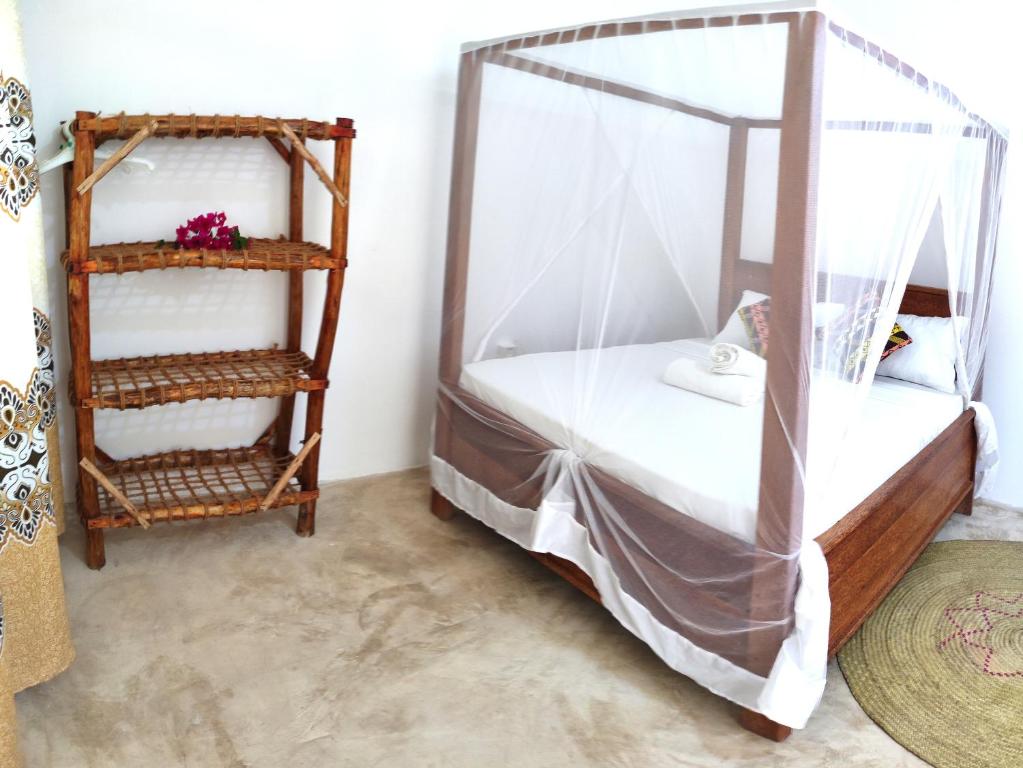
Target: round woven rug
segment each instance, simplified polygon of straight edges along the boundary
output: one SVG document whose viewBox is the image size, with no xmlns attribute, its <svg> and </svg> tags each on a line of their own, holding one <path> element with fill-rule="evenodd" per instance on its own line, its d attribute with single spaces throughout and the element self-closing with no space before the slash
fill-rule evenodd
<svg viewBox="0 0 1023 768">
<path fill-rule="evenodd" d="M 937 768 L 1017 768 L 1023 765 L 1023 542 L 957 541 L 932 544 L 839 655 L 840 666 L 853 694 L 866 713 L 897 742 Z"/>
</svg>

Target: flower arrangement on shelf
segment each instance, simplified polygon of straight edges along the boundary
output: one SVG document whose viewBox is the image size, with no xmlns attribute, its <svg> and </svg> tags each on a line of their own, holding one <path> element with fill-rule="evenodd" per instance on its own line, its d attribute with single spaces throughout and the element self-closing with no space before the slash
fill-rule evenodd
<svg viewBox="0 0 1023 768">
<path fill-rule="evenodd" d="M 176 237 L 173 247 L 177 249 L 200 250 L 242 250 L 248 247 L 249 238 L 241 236 L 237 226 L 228 226 L 225 212 L 209 212 L 190 219 L 184 225 L 176 227 Z M 163 247 L 168 244 L 163 240 L 159 240 L 156 247 Z"/>
</svg>

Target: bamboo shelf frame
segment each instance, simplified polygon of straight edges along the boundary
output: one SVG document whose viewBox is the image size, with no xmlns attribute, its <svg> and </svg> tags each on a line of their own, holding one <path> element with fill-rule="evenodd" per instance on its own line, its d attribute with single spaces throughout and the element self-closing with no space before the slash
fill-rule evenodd
<svg viewBox="0 0 1023 768">
<path fill-rule="evenodd" d="M 250 238 L 248 248 L 240 250 L 176 249 L 166 244 L 162 246 L 155 242 L 122 243 L 90 247 L 87 259 L 79 263 L 72 263 L 69 250 L 63 253 L 62 262 L 67 270 L 88 274 L 113 274 L 173 268 L 206 268 L 275 271 L 335 269 L 345 264 L 332 257 L 328 249 L 316 243 Z"/>
<path fill-rule="evenodd" d="M 310 379 L 309 372 L 314 362 L 304 353 L 272 349 L 228 352 L 182 354 L 94 361 L 92 367 L 92 396 L 80 399 L 80 406 L 88 408 L 141 408 L 191 400 L 252 398 L 286 396 L 325 389 L 327 381 Z"/>
<path fill-rule="evenodd" d="M 129 138 L 155 121 L 157 125 L 153 136 L 181 138 L 216 138 L 265 137 L 280 138 L 284 135 L 283 126 L 287 126 L 303 140 L 331 140 L 343 138 L 356 138 L 352 119 L 338 118 L 334 123 L 301 119 L 268 118 L 261 116 L 216 115 L 211 116 L 166 114 L 162 115 L 120 115 L 99 117 L 92 113 L 81 112 L 77 115 L 75 130 L 93 133 L 97 145 L 108 140 Z"/>
<path fill-rule="evenodd" d="M 244 515 L 270 508 L 306 503 L 318 497 L 318 490 L 304 491 L 295 477 L 288 478 L 279 494 L 264 508 L 263 503 L 295 457 L 289 454 L 281 456 L 274 455 L 268 444 L 258 444 L 245 448 L 199 451 L 176 451 L 118 461 L 104 462 L 98 469 L 148 524 Z M 106 488 L 101 487 L 98 516 L 86 520 L 87 529 L 95 530 L 136 526 L 140 523 L 125 510 L 122 502 Z"/>
<path fill-rule="evenodd" d="M 79 516 L 86 531 L 86 563 L 95 570 L 105 565 L 105 530 L 161 522 L 235 516 L 283 506 L 300 505 L 296 532 L 306 537 L 314 533 L 324 403 L 346 269 L 353 121 L 341 117 L 332 122 L 262 117 L 179 115 L 99 115 L 79 111 L 73 124 L 75 161 L 64 173 L 68 242 L 62 258 L 67 273 L 72 365 L 71 395 L 75 412 Z M 90 244 L 92 192 L 108 173 L 144 141 L 161 137 L 186 138 L 265 138 L 289 167 L 289 230 L 286 239 L 252 239 L 242 251 L 180 250 L 150 242 L 95 245 Z M 284 271 L 288 274 L 287 337 L 283 348 L 151 356 L 98 361 L 91 358 L 90 277 L 169 268 L 201 268 Z M 255 445 L 244 448 L 203 451 L 183 450 L 115 461 L 96 445 L 94 413 L 99 408 L 136 409 L 191 400 L 280 397 L 279 413 Z M 332 206 L 330 245 L 326 247 L 303 240 L 304 172 L 308 165 L 330 195 Z M 325 271 L 327 284 L 314 354 L 302 352 L 303 274 L 307 270 Z M 301 392 L 308 396 L 302 449 L 294 454 L 290 447 L 296 395 Z M 305 146 L 310 139 L 334 142 L 333 169 L 325 168 Z M 100 168 L 94 168 L 96 146 L 112 138 L 127 140 Z"/>
</svg>

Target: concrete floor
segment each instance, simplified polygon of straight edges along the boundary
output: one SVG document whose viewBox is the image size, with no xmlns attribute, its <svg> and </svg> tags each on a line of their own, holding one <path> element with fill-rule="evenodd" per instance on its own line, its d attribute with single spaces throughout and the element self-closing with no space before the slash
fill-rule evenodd
<svg viewBox="0 0 1023 768">
<path fill-rule="evenodd" d="M 78 657 L 70 671 L 16 697 L 27 766 L 91 767 L 338 766 L 644 766 L 886 766 L 923 766 L 868 720 L 853 699 L 834 664 L 824 700 L 808 727 L 779 746 L 752 736 L 734 724 L 732 707 L 669 669 L 601 609 L 500 537 L 464 516 L 444 524 L 429 515 L 426 471 L 415 470 L 337 484 L 325 490 L 314 539 L 294 537 L 292 509 L 240 520 L 116 532 L 108 536 L 108 566 L 98 574 L 84 568 L 80 528 L 70 525 L 63 546 L 63 566 Z M 982 507 L 974 520 L 954 519 L 943 536 L 1004 537 L 1009 527 L 1023 535 L 1019 516 Z"/>
</svg>

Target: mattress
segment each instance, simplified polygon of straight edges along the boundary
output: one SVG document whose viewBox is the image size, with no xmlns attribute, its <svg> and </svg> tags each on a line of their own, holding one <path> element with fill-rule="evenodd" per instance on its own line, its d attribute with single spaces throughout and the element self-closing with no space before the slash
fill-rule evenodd
<svg viewBox="0 0 1023 768">
<path fill-rule="evenodd" d="M 465 364 L 460 381 L 462 388 L 585 461 L 688 516 L 750 542 L 755 541 L 763 410 L 762 403 L 744 408 L 670 386 L 660 381 L 667 364 L 682 356 L 706 359 L 709 341 L 687 340 L 589 350 L 530 354 Z M 816 538 L 844 516 L 911 459 L 963 412 L 962 398 L 903 381 L 876 377 L 872 385 L 858 388 L 860 407 L 855 404 L 852 385 L 815 379 L 812 385 L 804 534 Z"/>
</svg>

